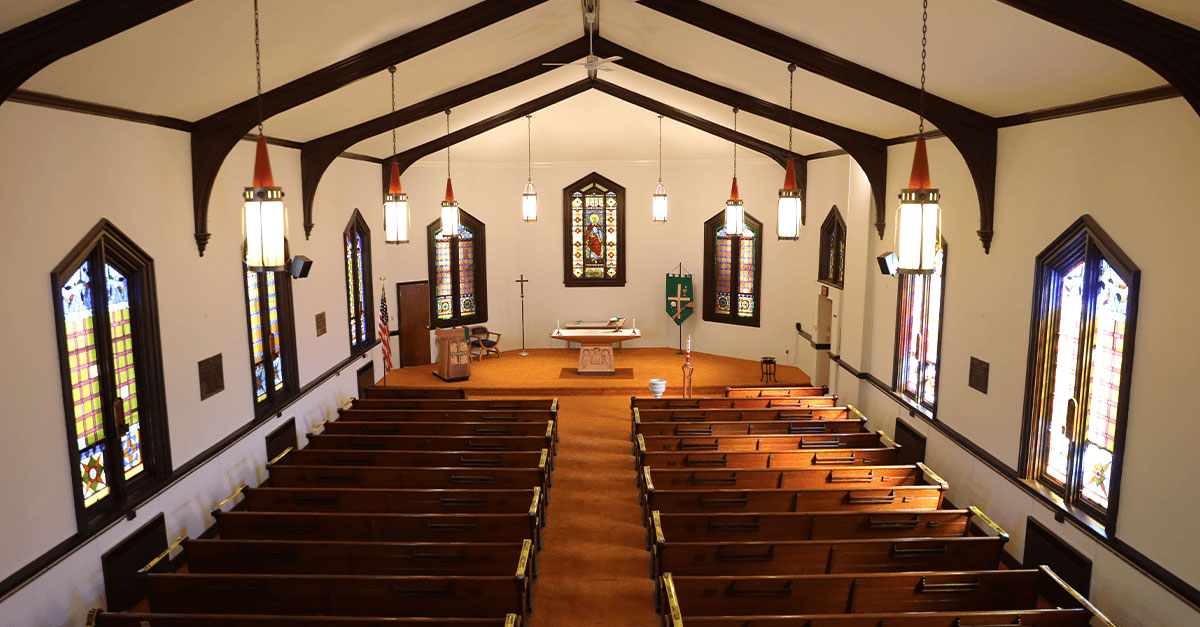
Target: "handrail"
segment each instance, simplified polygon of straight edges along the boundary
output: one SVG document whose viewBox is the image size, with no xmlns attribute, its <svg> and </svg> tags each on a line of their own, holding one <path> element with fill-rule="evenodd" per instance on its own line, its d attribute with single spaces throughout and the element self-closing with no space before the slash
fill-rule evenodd
<svg viewBox="0 0 1200 627">
<path fill-rule="evenodd" d="M 949 487 L 948 483 L 922 462 L 917 462 L 916 464 L 929 479 L 936 483 L 940 484 L 943 488 L 948 489 Z"/>
<path fill-rule="evenodd" d="M 273 458 L 267 462 L 267 466 L 271 466 L 275 464 L 279 461 L 285 456 L 289 453 L 293 451 L 293 447 L 289 446 Z"/>
<path fill-rule="evenodd" d="M 864 420 L 867 420 L 867 417 L 859 410 L 855 406 L 851 404 L 847 403 L 846 408 L 856 414 Z"/>
<path fill-rule="evenodd" d="M 517 579 L 523 579 L 528 566 L 532 543 L 530 539 L 524 539 L 522 542 L 522 547 L 515 575 Z"/>
<path fill-rule="evenodd" d="M 900 446 L 881 429 L 876 431 L 876 434 L 879 435 L 883 443 L 889 448 L 900 448 Z"/>
<path fill-rule="evenodd" d="M 968 508 L 972 515 L 979 517 L 985 524 L 997 532 L 998 536 L 1003 537 L 1007 541 L 1010 537 L 1008 533 L 977 507 L 972 505 Z"/>
<path fill-rule="evenodd" d="M 667 605 L 667 615 L 670 621 L 670 627 L 683 627 L 682 616 L 673 582 L 673 578 L 671 573 L 664 573 L 662 576 L 662 588 L 666 597 Z"/>
<path fill-rule="evenodd" d="M 240 493 L 249 487 L 246 483 L 242 483 L 226 498 L 215 505 L 210 509 L 213 511 L 218 510 L 228 503 Z"/>
<path fill-rule="evenodd" d="M 139 575 L 143 575 L 147 573 L 163 559 L 167 557 L 169 553 L 185 541 L 188 537 L 185 530 L 185 533 L 181 535 L 164 550 L 144 566 L 137 571 Z"/>
<path fill-rule="evenodd" d="M 1117 627 L 1108 618 L 1089 601 L 1058 576 L 1048 565 L 1040 565 L 1039 570 L 1048 575 L 1077 601 L 1085 609 L 1091 612 L 1095 618 L 1099 619 L 1102 623 L 1097 627 Z"/>
</svg>

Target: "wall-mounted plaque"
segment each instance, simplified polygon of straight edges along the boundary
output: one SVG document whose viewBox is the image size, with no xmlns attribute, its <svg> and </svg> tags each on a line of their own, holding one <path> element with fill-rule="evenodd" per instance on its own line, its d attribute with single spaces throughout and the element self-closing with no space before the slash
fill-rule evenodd
<svg viewBox="0 0 1200 627">
<path fill-rule="evenodd" d="M 977 390 L 987 395 L 988 387 L 989 371 L 990 367 L 988 363 L 971 356 L 969 370 L 969 387 Z"/>
<path fill-rule="evenodd" d="M 223 371 L 223 362 L 221 353 L 211 357 L 198 362 L 199 381 L 200 395 L 202 401 L 224 390 Z"/>
<path fill-rule="evenodd" d="M 326 312 L 323 311 L 316 314 L 315 318 L 316 332 L 317 338 L 325 334 L 327 330 L 326 319 Z"/>
</svg>

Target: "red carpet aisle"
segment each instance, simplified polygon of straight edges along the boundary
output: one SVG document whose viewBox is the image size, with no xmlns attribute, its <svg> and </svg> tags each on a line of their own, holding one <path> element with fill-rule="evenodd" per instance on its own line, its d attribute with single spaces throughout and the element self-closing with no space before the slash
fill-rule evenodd
<svg viewBox="0 0 1200 627">
<path fill-rule="evenodd" d="M 653 585 L 648 576 L 648 555 L 644 548 L 645 530 L 641 524 L 629 440 L 629 396 L 602 396 L 560 396 L 559 417 L 560 442 L 544 549 L 540 557 L 540 576 L 531 627 L 652 627 L 658 624 L 653 608 Z"/>
</svg>

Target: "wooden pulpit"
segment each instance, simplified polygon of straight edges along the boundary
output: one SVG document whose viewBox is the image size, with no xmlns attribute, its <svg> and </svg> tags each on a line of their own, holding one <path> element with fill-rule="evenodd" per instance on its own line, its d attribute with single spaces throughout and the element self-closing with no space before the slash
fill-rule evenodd
<svg viewBox="0 0 1200 627">
<path fill-rule="evenodd" d="M 469 340 L 465 326 L 456 328 L 436 329 L 435 334 L 438 345 L 438 366 L 435 375 L 446 381 L 457 381 L 469 379 L 471 369 L 471 357 Z"/>
</svg>

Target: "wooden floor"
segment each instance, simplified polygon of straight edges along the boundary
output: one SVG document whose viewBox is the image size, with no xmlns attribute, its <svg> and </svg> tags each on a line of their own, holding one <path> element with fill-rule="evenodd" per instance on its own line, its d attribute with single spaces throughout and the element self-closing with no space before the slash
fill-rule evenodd
<svg viewBox="0 0 1200 627">
<path fill-rule="evenodd" d="M 531 349 L 528 356 L 520 356 L 518 350 L 507 351 L 472 362 L 472 375 L 467 381 L 445 382 L 433 375 L 435 364 L 390 370 L 381 384 L 395 386 L 444 387 L 464 387 L 471 395 L 506 394 L 537 395 L 609 394 L 649 396 L 648 380 L 660 377 L 668 382 L 666 395 L 681 395 L 683 357 L 670 348 L 626 348 L 615 350 L 615 364 L 618 369 L 632 369 L 632 376 L 581 376 L 573 373 L 578 361 L 578 349 Z M 761 371 L 759 362 L 722 356 L 693 352 L 693 388 L 696 395 L 720 395 L 727 386 L 748 386 L 760 384 Z M 798 368 L 779 364 L 776 375 L 778 385 L 809 385 L 810 378 Z M 571 373 L 564 376 L 564 367 Z"/>
</svg>

